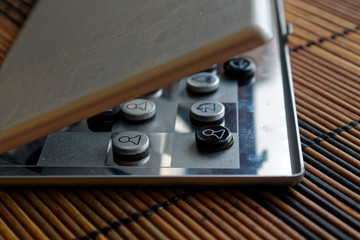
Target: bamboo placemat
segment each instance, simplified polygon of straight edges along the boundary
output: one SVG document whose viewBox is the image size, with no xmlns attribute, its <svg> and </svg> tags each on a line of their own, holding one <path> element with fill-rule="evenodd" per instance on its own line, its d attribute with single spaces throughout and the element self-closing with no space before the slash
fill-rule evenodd
<svg viewBox="0 0 360 240">
<path fill-rule="evenodd" d="M 286 18 L 294 24 L 294 33 L 290 39 L 291 58 L 299 121 L 306 171 L 304 180 L 295 187 L 257 188 L 109 188 L 0 188 L 0 239 L 146 239 L 339 239 L 360 239 L 360 97 L 360 1 L 346 0 L 339 1 L 333 0 L 285 0 Z M 7 51 L 33 5 L 33 0 L 0 0 L 0 62 L 4 59 Z"/>
</svg>

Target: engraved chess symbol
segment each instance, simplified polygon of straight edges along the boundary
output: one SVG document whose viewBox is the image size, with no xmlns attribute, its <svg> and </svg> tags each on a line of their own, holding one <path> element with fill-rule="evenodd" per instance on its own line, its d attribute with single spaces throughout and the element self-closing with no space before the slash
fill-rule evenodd
<svg viewBox="0 0 360 240">
<path fill-rule="evenodd" d="M 210 111 L 215 112 L 216 109 L 215 104 L 216 103 L 204 103 L 200 105 L 196 108 L 199 110 L 203 112 L 207 112 Z"/>
<path fill-rule="evenodd" d="M 233 61 L 233 64 L 239 67 L 240 68 L 244 69 L 248 67 L 250 64 L 251 63 L 247 60 L 242 58 L 240 59 L 235 60 L 237 61 Z"/>
<path fill-rule="evenodd" d="M 119 138 L 119 142 L 123 143 L 127 143 L 130 142 L 134 144 L 135 145 L 139 145 L 141 139 L 141 135 L 138 135 L 134 137 L 127 136 L 123 136 Z"/>
<path fill-rule="evenodd" d="M 195 81 L 203 83 L 212 83 L 213 78 L 211 77 L 213 76 L 205 76 L 202 75 L 198 76 L 194 76 L 191 78 Z"/>
<path fill-rule="evenodd" d="M 214 136 L 218 139 L 222 139 L 224 135 L 225 131 L 225 129 L 223 129 L 216 131 L 212 129 L 206 129 L 201 133 L 205 136 L 209 136 L 207 137 Z"/>
<path fill-rule="evenodd" d="M 147 102 L 142 102 L 137 104 L 135 103 L 129 103 L 126 107 L 127 109 L 132 110 L 139 109 L 143 111 L 146 111 L 147 109 Z"/>
</svg>

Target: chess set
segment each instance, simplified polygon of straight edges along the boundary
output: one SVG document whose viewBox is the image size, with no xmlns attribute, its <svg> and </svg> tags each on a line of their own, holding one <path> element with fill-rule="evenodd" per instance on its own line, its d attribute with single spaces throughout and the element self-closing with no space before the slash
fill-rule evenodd
<svg viewBox="0 0 360 240">
<path fill-rule="evenodd" d="M 188 75 L 174 74 L 182 77 L 166 84 L 156 83 L 144 83 L 146 90 L 138 92 L 133 90 L 139 97 L 132 99 L 124 94 L 124 102 L 114 105 L 115 100 L 98 106 L 94 105 L 95 110 L 86 112 L 87 117 L 70 124 L 45 136 L 29 141 L 24 137 L 24 144 L 20 139 L 21 144 L 0 154 L 0 184 L 5 185 L 31 184 L 36 185 L 179 185 L 226 185 L 271 184 L 293 185 L 300 181 L 304 171 L 299 138 L 286 39 L 288 34 L 288 29 L 285 24 L 281 1 L 270 1 L 268 6 L 263 6 L 267 1 L 251 1 L 259 13 L 253 15 L 260 15 L 269 10 L 270 21 L 264 27 L 271 26 L 271 37 L 255 48 L 247 49 L 240 54 L 227 55 L 215 64 L 210 61 L 194 69 L 188 65 L 189 71 L 183 71 Z M 34 124 L 15 126 L 25 132 Z M 44 6 L 39 6 L 35 11 L 34 16 L 39 11 Z M 56 70 L 52 69 L 51 75 L 57 75 Z M 67 117 L 71 111 L 61 114 Z M 137 88 L 141 88 L 142 84 L 137 82 Z"/>
</svg>

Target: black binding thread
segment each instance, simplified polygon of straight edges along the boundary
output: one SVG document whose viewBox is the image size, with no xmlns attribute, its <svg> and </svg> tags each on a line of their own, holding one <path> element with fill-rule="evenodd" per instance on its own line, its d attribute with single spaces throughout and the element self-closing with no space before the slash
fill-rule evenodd
<svg viewBox="0 0 360 240">
<path fill-rule="evenodd" d="M 16 20 L 9 14 L 5 11 L 0 10 L 0 14 L 4 16 L 6 18 L 17 27 L 20 28 L 21 28 L 22 24 L 18 21 Z"/>
<path fill-rule="evenodd" d="M 323 133 L 322 133 L 317 137 L 312 140 L 317 143 L 318 143 L 329 138 L 333 138 L 337 135 L 338 135 L 342 132 L 346 131 L 347 132 L 351 129 L 360 124 L 360 120 L 358 121 L 353 121 L 348 124 L 345 125 L 341 128 L 337 128 L 332 131 L 328 132 L 327 134 Z"/>
<path fill-rule="evenodd" d="M 295 52 L 299 51 L 300 50 L 304 50 L 309 47 L 314 46 L 320 45 L 322 43 L 327 41 L 331 41 L 331 39 L 335 39 L 338 37 L 344 37 L 344 36 L 349 34 L 350 33 L 354 33 L 360 30 L 360 26 L 356 26 L 355 29 L 349 29 L 351 28 L 343 29 L 345 30 L 341 33 L 334 33 L 329 37 L 321 37 L 319 40 L 315 41 L 314 40 L 310 41 L 304 45 L 299 45 L 291 49 L 290 51 Z"/>
<path fill-rule="evenodd" d="M 172 205 L 176 204 L 176 202 L 182 199 L 185 199 L 190 195 L 186 193 L 179 196 L 175 196 L 161 204 L 156 204 L 153 206 L 147 209 L 142 212 L 137 212 L 133 213 L 130 217 L 124 218 L 126 219 L 116 221 L 105 227 L 101 229 L 97 229 L 83 237 L 79 238 L 79 240 L 88 240 L 96 238 L 99 235 L 104 234 L 104 235 L 113 230 L 121 226 L 125 225 L 125 226 L 132 222 L 137 220 L 142 217 L 148 217 L 160 210 L 168 207 Z"/>
<path fill-rule="evenodd" d="M 319 143 L 330 138 L 334 138 L 335 136 L 340 134 L 340 133 L 345 131 L 347 132 L 351 129 L 355 127 L 360 124 L 360 120 L 358 121 L 352 121 L 348 124 L 345 125 L 341 128 L 337 128 L 325 134 L 326 133 L 318 133 L 316 138 L 312 139 L 312 141 L 313 143 L 308 142 L 310 141 L 305 141 L 304 144 L 308 146 L 311 146 L 314 143 L 318 144 Z M 299 121 L 300 125 L 304 125 L 305 123 L 301 120 Z"/>
<path fill-rule="evenodd" d="M 87 240 L 94 239 L 98 236 L 102 234 L 103 233 L 99 230 L 94 230 L 94 231 L 85 236 L 81 237 L 80 240 Z"/>
<path fill-rule="evenodd" d="M 22 23 L 17 20 L 13 17 L 11 16 L 11 12 L 14 12 L 19 15 L 24 19 L 26 18 L 27 14 L 26 12 L 22 11 L 22 9 L 17 6 L 6 0 L 0 0 L 0 2 L 1 2 L 6 6 L 4 10 L 0 10 L 0 14 L 7 18 L 8 20 L 19 28 L 21 28 L 22 24 Z M 22 6 L 28 8 L 29 10 L 32 6 L 27 3 L 24 1 L 19 1 L 18 4 L 19 2 Z"/>
<path fill-rule="evenodd" d="M 0 1 L 4 3 L 7 7 L 6 9 L 10 9 L 10 10 L 15 12 L 24 18 L 26 18 L 27 14 L 21 10 L 21 8 L 17 7 L 19 6 L 12 4 L 14 3 L 11 3 L 7 0 L 0 0 Z M 23 4 L 24 3 L 20 1 L 20 2 L 17 3 Z M 27 8 L 27 5 L 23 5 L 26 6 Z"/>
</svg>

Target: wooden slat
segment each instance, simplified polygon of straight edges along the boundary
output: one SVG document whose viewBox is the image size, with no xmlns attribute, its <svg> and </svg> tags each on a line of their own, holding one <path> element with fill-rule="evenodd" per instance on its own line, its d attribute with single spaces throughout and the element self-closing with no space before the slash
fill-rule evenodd
<svg viewBox="0 0 360 240">
<path fill-rule="evenodd" d="M 334 146 L 330 144 L 325 141 L 322 141 L 318 144 L 321 146 L 340 157 L 345 161 L 358 168 L 359 170 L 360 164 L 360 160 L 355 158 L 344 152 Z M 315 139 L 316 137 L 317 136 L 313 134 L 306 130 L 302 128 L 300 128 L 300 133 L 304 136 L 310 139 Z"/>
<path fill-rule="evenodd" d="M 143 191 L 138 189 L 134 189 L 134 194 L 135 192 L 136 197 L 140 198 L 145 205 L 146 203 L 146 208 L 156 212 L 161 218 L 164 221 L 168 223 L 172 226 L 187 239 L 195 239 L 193 240 L 200 239 L 197 235 L 196 235 L 189 229 L 180 221 L 165 209 L 152 198 L 144 192 Z M 173 234 L 169 237 L 174 236 Z M 155 205 L 157 207 L 154 209 Z"/>
<path fill-rule="evenodd" d="M 122 210 L 122 208 L 115 203 L 109 198 L 101 191 L 98 189 L 91 189 L 91 191 L 90 191 L 101 203 L 107 209 L 120 221 L 124 223 L 129 229 L 132 233 L 133 233 L 140 239 L 150 239 L 148 240 L 154 239 L 150 234 L 128 215 Z"/>
<path fill-rule="evenodd" d="M 42 216 L 57 230 L 62 237 L 62 238 L 71 239 L 77 238 L 76 237 L 64 224 L 57 216 L 57 214 L 51 211 L 48 205 L 50 203 L 46 202 L 42 202 L 38 196 L 32 191 L 28 189 L 23 189 L 22 191 L 24 195 L 33 205 L 41 215 Z M 15 192 L 15 190 L 12 191 Z"/>
<path fill-rule="evenodd" d="M 124 189 L 118 189 L 117 192 L 135 207 L 135 208 L 138 213 L 142 213 L 150 221 L 164 233 L 169 239 L 173 237 L 177 239 L 185 239 L 185 236 L 184 236 L 171 225 L 166 221 L 161 218 L 162 217 L 157 214 L 153 214 L 153 210 L 147 212 L 148 208 L 149 209 L 144 202 L 143 202 L 133 194 L 131 192 Z"/>
<path fill-rule="evenodd" d="M 66 230 L 63 231 L 69 231 L 74 234 L 77 238 L 81 238 L 87 236 L 87 234 L 79 225 L 79 223 L 68 214 L 66 213 L 65 209 L 58 204 L 53 197 L 52 197 L 42 190 L 35 190 L 35 195 L 44 203 L 38 203 L 39 206 L 43 207 L 43 204 L 51 210 L 61 222 L 64 226 L 62 227 Z M 28 191 L 32 192 L 28 189 L 23 190 Z"/>
<path fill-rule="evenodd" d="M 10 190 L 9 192 L 11 196 L 16 202 L 36 225 L 41 227 L 45 235 L 49 237 L 49 239 L 62 239 L 62 238 L 57 232 L 48 222 L 32 205 L 19 191 L 14 190 Z"/>
<path fill-rule="evenodd" d="M 262 191 L 260 194 L 279 208 L 286 212 L 290 215 L 296 220 L 300 222 L 301 224 L 305 226 L 311 231 L 316 234 L 320 237 L 326 239 L 336 239 L 314 222 L 304 216 L 304 215 L 297 211 L 293 208 L 285 203 L 275 196 L 268 192 Z"/>
<path fill-rule="evenodd" d="M 303 10 L 307 11 L 316 16 L 320 17 L 333 24 L 339 25 L 340 26 L 345 29 L 349 28 L 350 29 L 355 29 L 357 26 L 356 21 L 353 21 L 353 19 L 350 19 L 350 20 L 342 18 L 342 14 L 339 13 L 335 15 L 331 13 L 330 13 L 323 9 L 318 7 L 318 4 L 308 4 L 301 1 L 293 0 L 287 0 L 286 2 L 299 8 Z M 319 2 L 321 1 L 317 1 L 315 2 Z"/>
<path fill-rule="evenodd" d="M 237 210 L 242 212 L 252 219 L 260 224 L 270 232 L 278 238 L 283 238 L 287 239 L 289 237 L 296 239 L 303 239 L 301 236 L 284 222 L 279 219 L 279 218 L 272 214 L 266 209 L 240 191 L 234 190 L 230 192 L 220 189 L 218 189 L 217 192 L 221 196 L 235 206 Z"/>
<path fill-rule="evenodd" d="M 7 192 L 3 190 L 0 190 L 0 199 L 6 206 L 6 207 L 11 213 L 27 231 L 31 236 L 32 238 L 37 239 L 49 239 L 45 234 L 42 229 L 42 226 L 37 225 L 23 210 Z"/>
<path fill-rule="evenodd" d="M 84 218 L 85 218 L 99 230 L 107 237 L 105 238 L 116 239 L 123 239 L 110 225 L 88 206 L 72 191 L 70 190 L 65 190 L 63 196 L 67 198 L 67 202 L 63 197 L 63 199 L 64 203 L 70 205 L 68 201 L 79 211 L 79 215 L 82 214 Z"/>
<path fill-rule="evenodd" d="M 72 219 L 85 231 L 86 235 L 90 235 L 94 234 L 99 239 L 107 239 L 107 237 L 105 236 L 79 211 L 76 206 L 73 205 L 62 193 L 56 190 L 51 189 L 47 191 L 47 192 L 51 198 L 55 200 L 59 205 L 69 216 Z"/>
<path fill-rule="evenodd" d="M 202 214 L 203 218 L 209 219 L 211 221 L 223 230 L 227 234 L 233 239 L 248 239 L 246 238 L 261 239 L 250 231 L 247 228 L 246 232 L 243 225 L 238 223 L 234 224 L 235 220 L 230 215 L 228 218 L 226 217 L 227 213 L 208 198 L 201 193 L 197 193 L 192 196 L 188 196 L 185 200 L 195 209 Z M 176 193 L 183 196 L 186 192 L 181 189 L 176 189 Z"/>
<path fill-rule="evenodd" d="M 115 190 L 111 189 L 105 189 L 104 191 L 107 196 L 118 205 L 118 206 L 124 210 L 124 212 L 130 216 L 136 217 L 137 219 L 138 224 L 154 237 L 154 238 L 159 239 L 168 239 L 168 237 L 152 223 L 141 214 L 138 214 L 138 211 L 118 193 Z"/>
<path fill-rule="evenodd" d="M 217 207 L 213 211 L 222 212 L 224 221 L 229 221 L 231 225 L 235 227 L 240 230 L 240 232 L 244 233 L 244 237 L 255 239 L 255 238 L 268 239 L 281 239 L 284 235 L 279 233 L 281 232 L 276 226 L 272 225 L 271 233 L 266 230 L 262 226 L 245 214 L 239 211 L 232 205 L 223 198 L 218 195 L 212 191 L 206 191 L 205 193 L 208 197 L 207 199 L 202 193 L 198 193 L 200 197 L 205 199 L 206 202 L 208 202 L 207 206 L 210 207 L 214 205 Z M 217 205 L 214 204 L 210 201 L 214 201 Z M 259 236 L 254 236 L 255 233 Z M 243 223 L 240 226 L 239 223 Z"/>
<path fill-rule="evenodd" d="M 2 239 L 19 239 L 15 234 L 9 227 L 5 221 L 1 218 L 0 219 L 0 235 Z"/>
<path fill-rule="evenodd" d="M 21 239 L 34 239 L 27 230 L 24 225 L 17 220 L 13 215 L 0 200 L 0 213 L 2 218 L 7 224 L 14 234 L 15 233 Z M 7 231 L 6 235 L 12 235 L 12 233 Z M 4 226 L 5 230 L 7 229 L 6 226 Z"/>
<path fill-rule="evenodd" d="M 203 226 L 208 232 L 212 234 L 215 238 L 220 239 L 231 239 L 228 235 L 215 224 L 211 221 L 204 214 L 203 216 L 201 208 L 199 213 L 199 208 L 197 209 L 193 208 L 193 206 L 189 203 L 188 202 L 183 200 L 184 199 L 179 199 L 175 204 L 183 211 L 191 217 L 199 224 Z M 178 196 L 175 193 L 168 189 L 162 189 L 162 193 L 167 197 L 171 199 Z"/>
<path fill-rule="evenodd" d="M 134 234 L 127 229 L 127 227 L 120 223 L 117 218 L 96 199 L 89 191 L 81 189 L 78 189 L 76 192 L 84 202 L 88 205 L 90 209 L 100 215 L 98 216 L 103 219 L 106 223 L 104 225 L 105 229 L 108 226 L 112 226 L 113 229 L 119 233 L 122 238 L 127 239 L 138 239 Z M 87 211 L 89 211 L 88 208 Z"/>
<path fill-rule="evenodd" d="M 325 210 L 312 201 L 295 190 L 293 189 L 289 189 L 289 191 L 290 195 L 297 199 L 299 201 L 305 206 L 309 207 L 312 211 L 320 217 L 331 224 L 335 225 L 334 226 L 347 234 L 352 237 L 355 238 L 360 234 L 356 229 L 350 227 L 338 218 L 333 215 L 329 212 Z"/>
<path fill-rule="evenodd" d="M 155 190 L 148 190 L 147 188 L 147 193 L 154 198 L 154 199 L 168 210 L 170 214 L 172 214 L 175 218 L 180 220 L 188 229 L 192 231 L 196 234 L 202 239 L 215 239 L 209 232 L 200 225 L 197 222 L 178 207 L 171 201 L 162 194 L 159 192 Z"/>
<path fill-rule="evenodd" d="M 302 181 L 302 185 L 303 184 L 316 194 L 322 197 L 328 201 L 330 203 L 339 208 L 356 219 L 356 220 L 360 221 L 360 213 L 359 213 L 355 211 L 351 208 L 340 201 L 336 198 L 332 196 L 322 189 L 307 179 L 306 178 Z"/>
</svg>

